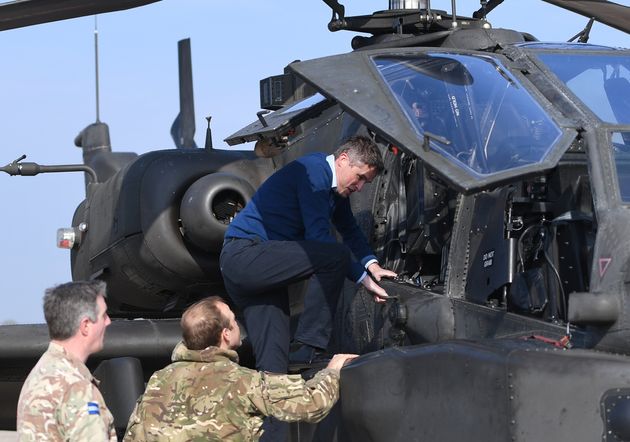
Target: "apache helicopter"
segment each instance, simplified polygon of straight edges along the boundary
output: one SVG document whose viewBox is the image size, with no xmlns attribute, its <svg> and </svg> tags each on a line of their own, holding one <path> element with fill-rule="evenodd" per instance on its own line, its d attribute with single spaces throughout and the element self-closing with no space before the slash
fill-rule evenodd
<svg viewBox="0 0 630 442">
<path fill-rule="evenodd" d="M 324 0 L 333 12 L 328 28 L 370 34 L 353 38 L 351 53 L 288 64 L 283 73 L 260 81 L 261 111 L 254 122 L 226 138 L 228 145 L 256 142 L 254 151 L 214 150 L 210 133 L 202 150 L 193 145 L 190 104 L 192 93 L 186 43 L 181 44 L 182 111 L 172 130 L 179 149 L 136 155 L 111 152 L 106 125 L 97 122 L 84 129 L 74 142 L 84 150 L 84 164 L 47 166 L 17 160 L 0 169 L 15 176 L 73 169 L 87 171 L 86 198 L 75 211 L 71 228 L 60 231 L 60 243 L 70 249 L 73 279 L 100 278 L 108 283 L 110 313 L 118 318 L 108 332 L 106 347 L 95 361 L 111 359 L 97 369 L 104 379 L 106 399 L 121 428 L 146 375 L 165 363 L 180 334 L 176 318 L 184 307 L 209 292 L 223 293 L 218 258 L 225 228 L 268 175 L 303 153 L 334 147 L 354 133 L 372 136 L 383 150 L 387 171 L 351 201 L 356 216 L 384 266 L 399 272 L 398 280 L 382 282 L 392 298 L 383 306 L 373 304 L 369 295 L 349 284 L 340 300 L 331 351 L 357 352 L 364 355 L 343 370 L 341 402 L 323 423 L 292 433 L 295 440 L 485 440 L 496 441 L 583 440 L 630 441 L 630 338 L 627 286 L 630 149 L 630 51 L 587 43 L 594 19 L 628 33 L 630 8 L 606 1 L 547 1 L 591 19 L 569 43 L 542 43 L 529 33 L 492 27 L 488 18 L 501 1 L 485 1 L 469 16 L 458 15 L 454 1 L 450 11 L 432 9 L 430 1 L 390 1 L 389 9 L 366 16 L 345 16 L 345 7 L 335 0 Z M 0 329 L 0 350 L 9 360 L 0 370 L 6 399 L 12 399 L 31 363 L 46 346 L 45 328 L 13 326 Z"/>
</svg>

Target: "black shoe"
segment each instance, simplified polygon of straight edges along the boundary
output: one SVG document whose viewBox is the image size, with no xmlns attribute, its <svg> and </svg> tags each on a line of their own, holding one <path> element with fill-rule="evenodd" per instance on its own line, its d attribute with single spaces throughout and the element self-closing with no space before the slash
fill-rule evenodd
<svg viewBox="0 0 630 442">
<path fill-rule="evenodd" d="M 289 365 L 307 365 L 315 363 L 326 362 L 330 359 L 324 350 L 305 344 L 301 344 L 299 348 L 289 353 Z"/>
</svg>

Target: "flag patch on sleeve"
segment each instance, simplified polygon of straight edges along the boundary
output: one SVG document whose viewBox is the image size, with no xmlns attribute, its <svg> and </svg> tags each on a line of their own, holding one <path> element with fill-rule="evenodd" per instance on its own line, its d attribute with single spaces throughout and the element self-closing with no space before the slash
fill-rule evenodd
<svg viewBox="0 0 630 442">
<path fill-rule="evenodd" d="M 97 402 L 87 402 L 87 408 L 88 414 L 93 415 L 100 415 L 100 410 L 99 406 Z"/>
</svg>

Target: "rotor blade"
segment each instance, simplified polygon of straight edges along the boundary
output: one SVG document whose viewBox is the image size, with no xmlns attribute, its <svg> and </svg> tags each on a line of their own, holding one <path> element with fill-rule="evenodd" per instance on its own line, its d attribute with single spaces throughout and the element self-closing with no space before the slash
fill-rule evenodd
<svg viewBox="0 0 630 442">
<path fill-rule="evenodd" d="M 627 33 L 630 33 L 630 7 L 604 0 L 543 0 L 546 2 L 561 7 L 589 18 L 593 18 L 597 21 Z"/>
<path fill-rule="evenodd" d="M 0 31 L 84 16 L 104 13 L 133 8 L 156 2 L 161 0 L 16 0 L 16 1 L 0 3 Z"/>
</svg>

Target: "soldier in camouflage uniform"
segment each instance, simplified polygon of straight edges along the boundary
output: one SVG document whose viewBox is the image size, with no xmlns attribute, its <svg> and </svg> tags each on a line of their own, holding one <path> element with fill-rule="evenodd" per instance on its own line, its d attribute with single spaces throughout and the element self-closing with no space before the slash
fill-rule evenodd
<svg viewBox="0 0 630 442">
<path fill-rule="evenodd" d="M 100 281 L 66 283 L 47 290 L 44 299 L 44 312 L 51 340 L 48 348 L 27 377 L 20 394 L 17 412 L 17 431 L 19 441 L 116 441 L 113 416 L 108 409 L 85 362 L 89 355 L 102 350 L 105 329 L 111 322 L 106 311 L 106 286 Z"/>
<path fill-rule="evenodd" d="M 261 428 L 264 416 L 271 416 L 284 421 L 298 421 L 317 422 L 324 418 L 338 399 L 339 371 L 345 362 L 357 355 L 335 355 L 326 368 L 306 383 L 300 375 L 284 375 L 259 372 L 238 365 L 238 354 L 233 350 L 241 344 L 240 332 L 233 313 L 219 297 L 209 297 L 189 307 L 182 317 L 183 341 L 175 347 L 172 357 L 173 363 L 153 375 L 148 383 L 144 394 L 138 401 L 129 421 L 124 441 L 257 441 L 262 434 Z"/>
</svg>

